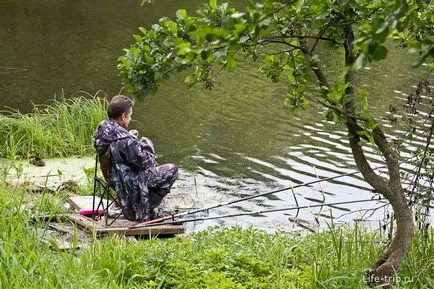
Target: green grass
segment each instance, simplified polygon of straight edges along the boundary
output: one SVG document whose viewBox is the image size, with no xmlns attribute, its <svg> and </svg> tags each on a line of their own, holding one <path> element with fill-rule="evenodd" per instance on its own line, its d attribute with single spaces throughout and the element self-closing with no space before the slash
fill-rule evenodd
<svg viewBox="0 0 434 289">
<path fill-rule="evenodd" d="M 97 93 L 95 96 L 86 95 L 72 98 L 71 99 L 53 100 L 51 104 L 47 105 L 35 105 L 32 112 L 28 114 L 22 114 L 17 111 L 3 111 L 0 115 L 0 158 L 16 159 L 21 158 L 27 158 L 37 155 L 44 158 L 53 157 L 62 157 L 74 155 L 88 155 L 94 152 L 92 141 L 92 136 L 97 126 L 105 117 L 107 103 L 104 97 L 99 97 Z"/>
<path fill-rule="evenodd" d="M 304 234 L 298 233 L 281 233 L 271 234 L 252 228 L 244 230 L 238 227 L 230 228 L 213 227 L 205 231 L 170 239 L 155 239 L 132 242 L 122 236 L 113 236 L 94 240 L 89 248 L 64 252 L 50 248 L 47 244 L 40 242 L 44 230 L 41 222 L 33 225 L 29 222 L 32 215 L 61 211 L 66 195 L 45 194 L 41 195 L 30 194 L 23 189 L 11 189 L 0 182 L 0 288 L 190 288 L 365 288 L 362 272 L 369 268 L 387 244 L 387 237 L 359 226 L 331 227 L 324 232 Z M 433 241 L 434 229 L 425 233 L 417 232 L 407 256 L 398 273 L 402 281 L 396 288 L 434 288 L 434 246 Z M 21 211 L 20 206 L 33 201 L 36 206 L 32 212 Z"/>
</svg>

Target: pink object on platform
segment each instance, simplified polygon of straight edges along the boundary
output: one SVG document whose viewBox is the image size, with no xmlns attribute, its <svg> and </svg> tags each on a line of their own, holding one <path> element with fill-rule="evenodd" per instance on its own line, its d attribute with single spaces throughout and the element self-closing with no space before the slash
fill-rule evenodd
<svg viewBox="0 0 434 289">
<path fill-rule="evenodd" d="M 101 210 L 81 210 L 80 209 L 79 214 L 85 216 L 89 216 L 94 214 L 97 215 L 101 215 L 103 214 L 103 210 L 99 209 Z"/>
</svg>

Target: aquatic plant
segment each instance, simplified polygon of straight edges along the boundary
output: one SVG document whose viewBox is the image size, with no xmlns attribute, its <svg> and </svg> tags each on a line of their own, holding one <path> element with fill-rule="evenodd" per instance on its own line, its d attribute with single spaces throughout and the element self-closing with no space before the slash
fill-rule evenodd
<svg viewBox="0 0 434 289">
<path fill-rule="evenodd" d="M 18 111 L 3 111 L 0 115 L 0 158 L 7 158 L 11 159 L 28 158 L 34 156 L 45 157 L 61 157 L 75 155 L 88 155 L 93 153 L 92 135 L 96 127 L 105 117 L 107 102 L 105 97 L 100 93 L 93 95 L 86 94 L 68 99 L 63 97 L 61 100 L 52 100 L 50 104 L 38 105 L 34 105 L 33 111 L 27 114 L 23 114 Z"/>
</svg>

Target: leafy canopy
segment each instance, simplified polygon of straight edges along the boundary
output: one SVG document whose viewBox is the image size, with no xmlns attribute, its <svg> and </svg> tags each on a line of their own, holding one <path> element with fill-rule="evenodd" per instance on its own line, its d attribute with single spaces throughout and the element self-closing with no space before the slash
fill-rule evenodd
<svg viewBox="0 0 434 289">
<path fill-rule="evenodd" d="M 386 41 L 390 39 L 400 41 L 402 45 L 419 54 L 417 65 L 433 58 L 434 52 L 434 7 L 425 1 L 385 0 L 281 0 L 248 1 L 245 11 L 240 12 L 225 3 L 219 5 L 216 0 L 211 0 L 197 11 L 197 16 L 190 16 L 185 9 L 178 10 L 174 19 L 164 17 L 148 29 L 140 27 L 140 33 L 133 36 L 135 41 L 119 59 L 119 73 L 124 77 L 126 88 L 140 99 L 149 93 L 155 93 L 162 82 L 173 72 L 190 69 L 185 81 L 190 87 L 200 83 L 207 89 L 212 89 L 214 76 L 223 69 L 234 71 L 239 61 L 250 59 L 259 63 L 259 71 L 274 82 L 282 80 L 288 84 L 287 105 L 295 109 L 308 103 L 303 93 L 307 82 L 312 79 L 312 71 L 316 73 L 323 68 L 324 63 L 317 52 L 318 43 L 325 42 L 335 55 L 345 48 L 345 30 L 350 24 L 354 29 L 354 64 L 350 67 L 342 67 L 343 74 L 359 69 L 371 62 L 384 59 L 387 55 Z M 343 77 L 330 83 L 319 78 L 323 101 L 334 108 L 328 113 L 328 118 L 333 119 L 336 113 L 348 106 L 349 101 L 345 96 L 349 86 L 348 80 Z M 360 108 L 359 112 L 362 117 L 367 115 L 366 91 L 358 92 Z"/>
</svg>

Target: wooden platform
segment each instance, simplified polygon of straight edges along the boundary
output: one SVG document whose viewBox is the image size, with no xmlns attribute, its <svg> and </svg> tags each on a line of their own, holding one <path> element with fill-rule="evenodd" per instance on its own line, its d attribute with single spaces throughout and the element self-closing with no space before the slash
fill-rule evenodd
<svg viewBox="0 0 434 289">
<path fill-rule="evenodd" d="M 113 233 L 130 236 L 168 237 L 184 233 L 185 229 L 182 224 L 178 225 L 165 225 L 148 227 L 134 228 L 129 228 L 133 225 L 138 223 L 137 222 L 124 219 L 117 219 L 112 225 L 108 226 L 105 225 L 105 219 L 100 219 L 96 221 L 88 217 L 83 216 L 79 214 L 70 214 L 66 215 L 67 219 L 68 219 L 84 230 L 92 232 L 93 230 L 98 235 L 103 235 Z M 109 219 L 109 223 L 113 220 Z"/>
<path fill-rule="evenodd" d="M 75 209 L 78 211 L 85 210 L 89 210 L 90 212 L 93 208 L 93 196 L 73 196 L 68 199 L 69 204 Z M 114 216 L 118 214 L 120 211 L 120 209 L 116 209 L 113 202 L 108 202 L 112 204 L 109 208 L 108 213 L 110 216 Z M 95 209 L 97 208 L 99 203 L 102 200 L 98 197 L 96 197 L 95 200 Z M 102 199 L 103 205 L 105 208 L 107 204 L 107 199 Z M 103 209 L 103 207 L 99 207 L 99 209 Z"/>
</svg>

